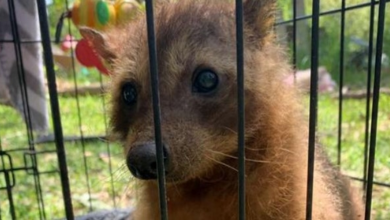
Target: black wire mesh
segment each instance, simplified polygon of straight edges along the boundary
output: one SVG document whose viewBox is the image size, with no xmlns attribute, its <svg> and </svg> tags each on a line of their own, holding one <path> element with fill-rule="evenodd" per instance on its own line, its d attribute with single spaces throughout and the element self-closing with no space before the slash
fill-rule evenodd
<svg viewBox="0 0 390 220">
<path fill-rule="evenodd" d="M 381 62 L 383 46 L 385 13 L 386 5 L 386 0 L 381 0 L 379 5 L 378 22 L 376 49 L 375 66 L 374 87 L 372 112 L 371 121 L 370 143 L 369 152 L 367 182 L 366 196 L 366 200 L 365 219 L 368 220 L 371 218 L 371 212 L 372 194 L 373 186 L 375 158 L 376 140 L 377 130 L 378 114 L 380 82 L 381 80 Z"/>
<path fill-rule="evenodd" d="M 243 4 L 242 0 L 236 0 L 236 30 L 237 70 L 237 85 L 238 91 L 237 95 L 238 105 L 238 138 L 238 154 L 239 164 L 238 168 L 239 172 L 238 174 L 239 184 L 238 191 L 239 189 L 239 219 L 244 220 L 246 215 L 245 214 L 246 189 L 245 184 L 245 145 L 245 102 L 244 79 L 244 44 L 243 31 L 244 25 Z"/>
<path fill-rule="evenodd" d="M 319 43 L 319 22 L 320 4 L 320 0 L 313 0 L 312 12 L 313 14 L 311 40 L 312 38 L 311 49 L 311 67 L 310 90 L 310 108 L 309 131 L 308 162 L 308 175 L 307 184 L 306 215 L 306 219 L 311 220 L 312 218 L 312 209 L 313 193 L 314 171 L 315 154 L 316 136 L 317 113 L 318 97 L 318 81 Z"/>
<path fill-rule="evenodd" d="M 368 50 L 369 56 L 368 64 L 367 83 L 367 94 L 370 94 L 371 92 L 372 69 L 372 59 L 374 31 L 374 19 L 375 9 L 374 5 L 375 1 L 373 0 L 370 2 L 372 3 L 370 9 L 370 21 L 369 42 L 369 46 Z M 367 162 L 368 154 L 369 137 L 370 119 L 370 97 L 371 96 L 367 95 L 366 100 L 366 111 L 365 132 L 365 141 L 364 150 L 365 154 L 364 161 L 364 178 L 362 179 L 366 180 L 367 178 L 367 166 L 368 160 Z M 364 190 L 366 187 L 366 182 L 364 182 L 363 187 Z"/>
<path fill-rule="evenodd" d="M 42 0 L 38 0 L 37 2 L 40 25 L 42 36 L 42 44 L 44 49 L 46 72 L 47 70 L 48 85 L 51 103 L 51 107 L 53 115 L 53 117 L 57 120 L 53 120 L 55 136 L 56 146 L 60 171 L 62 191 L 65 205 L 65 210 L 67 219 L 72 219 L 74 218 L 73 214 L 70 189 L 69 182 L 69 178 L 67 169 L 67 163 L 64 144 L 63 138 L 62 125 L 60 116 L 60 112 L 56 84 L 56 79 L 54 69 L 54 64 L 51 46 L 49 42 L 51 42 L 50 40 L 49 29 L 47 20 L 46 3 Z"/>
<path fill-rule="evenodd" d="M 341 6 L 341 10 L 340 33 L 340 61 L 339 68 L 340 68 L 339 72 L 340 76 L 339 81 L 339 110 L 338 131 L 338 139 L 337 148 L 338 146 L 337 165 L 340 166 L 341 164 L 341 150 L 342 130 L 342 123 L 343 103 L 343 96 L 342 91 L 344 83 L 344 56 L 345 40 L 344 42 L 345 34 L 345 4 L 346 4 L 345 0 L 342 0 Z"/>
<path fill-rule="evenodd" d="M 64 118 L 56 84 L 56 72 L 52 54 L 51 35 L 47 21 L 51 20 L 46 15 L 46 4 L 44 0 L 37 0 L 42 41 L 20 39 L 18 29 L 14 1 L 8 0 L 12 30 L 13 40 L 4 40 L 0 43 L 13 43 L 15 47 L 19 81 L 25 109 L 26 129 L 27 142 L 11 148 L 2 146 L 2 136 L 0 136 L 0 194 L 4 193 L 1 198 L 6 198 L 6 203 L 0 203 L 0 219 L 20 219 L 16 211 L 20 208 L 15 201 L 15 189 L 18 185 L 19 173 L 23 172 L 32 176 L 33 180 L 35 206 L 38 210 L 37 219 L 47 219 L 53 217 L 47 207 L 49 199 L 44 196 L 45 181 L 46 175 L 55 175 L 60 177 L 60 185 L 63 195 L 57 195 L 57 200 L 63 201 L 64 212 L 55 217 L 61 217 L 65 215 L 67 219 L 73 219 L 76 207 L 74 194 L 72 190 L 70 170 L 75 169 L 69 161 L 72 160 L 65 150 L 68 142 L 77 142 L 76 146 L 81 152 L 82 167 L 84 176 L 83 187 L 87 196 L 84 213 L 97 209 L 93 200 L 94 189 L 92 181 L 96 173 L 88 160 L 88 150 L 92 146 L 88 143 L 105 137 L 107 133 L 107 126 L 106 117 L 102 118 L 103 134 L 86 135 L 82 127 L 89 122 L 83 114 L 83 102 L 80 98 L 75 59 L 71 56 L 71 65 L 76 104 L 77 119 L 75 124 L 79 133 L 74 137 L 65 137 L 62 122 Z M 390 0 L 373 1 L 347 6 L 345 0 L 341 2 L 340 8 L 326 11 L 320 11 L 320 0 L 314 0 L 312 6 L 313 15 L 298 16 L 296 5 L 297 0 L 293 0 L 292 20 L 279 21 L 277 25 L 293 24 L 292 43 L 292 66 L 297 67 L 298 48 L 297 39 L 297 28 L 298 22 L 311 19 L 312 23 L 311 42 L 311 58 L 310 113 L 309 158 L 307 202 L 307 219 L 311 219 L 314 158 L 315 153 L 314 149 L 316 132 L 318 92 L 318 71 L 320 39 L 320 17 L 339 14 L 341 18 L 340 24 L 339 81 L 340 86 L 338 91 L 339 103 L 338 107 L 337 164 L 341 166 L 343 160 L 342 153 L 343 131 L 342 127 L 344 106 L 343 92 L 345 64 L 345 51 L 346 41 L 345 37 L 346 23 L 346 13 L 355 10 L 370 7 L 370 17 L 368 57 L 367 84 L 364 153 L 364 170 L 362 178 L 356 177 L 351 178 L 363 182 L 363 186 L 366 191 L 366 214 L 365 219 L 370 219 L 372 208 L 373 186 L 390 187 L 390 183 L 374 181 L 374 168 L 376 140 L 378 121 L 378 111 L 381 76 L 381 57 L 383 51 L 386 5 Z M 31 115 L 29 111 L 23 60 L 21 45 L 41 43 L 44 50 L 46 71 L 50 98 L 51 114 L 55 139 L 37 141 L 31 128 Z M 155 43 L 152 0 L 146 0 L 146 9 L 151 74 L 152 80 L 154 119 L 157 155 L 158 159 L 159 193 L 162 220 L 168 218 L 165 189 L 163 154 L 162 147 L 158 84 L 157 49 Z M 239 159 L 239 213 L 240 219 L 245 219 L 245 206 L 244 127 L 244 102 L 243 81 L 244 77 L 243 60 L 243 46 L 242 29 L 243 24 L 242 1 L 236 0 L 237 44 L 237 84 L 239 89 L 237 95 L 239 107 L 239 132 L 238 137 Z M 118 207 L 117 194 L 122 192 L 115 187 L 115 169 L 111 159 L 116 155 L 112 151 L 111 144 L 104 142 L 104 149 L 108 156 L 108 163 L 105 168 L 108 172 L 110 198 L 113 207 Z M 58 162 L 58 169 L 46 169 L 44 165 L 40 165 L 38 160 L 42 157 L 55 154 Z M 99 98 L 103 112 L 106 107 L 104 96 Z M 22 154 L 22 163 L 15 165 L 14 160 Z M 54 142 L 55 146 L 44 148 L 39 145 Z M 104 79 L 99 74 L 99 85 L 103 88 Z M 371 67 L 375 64 L 373 85 L 371 81 L 372 73 Z M 375 25 L 375 7 L 378 7 L 378 19 Z M 72 34 L 72 28 L 68 20 L 68 33 Z M 69 1 L 64 1 L 64 8 L 69 7 Z M 375 63 L 372 58 L 375 49 Z M 371 104 L 371 89 L 373 92 Z"/>
<path fill-rule="evenodd" d="M 165 174 L 163 154 L 163 150 L 161 132 L 160 106 L 159 89 L 158 67 L 157 60 L 157 53 L 156 42 L 154 26 L 153 0 L 146 0 L 147 31 L 148 36 L 149 56 L 150 67 L 151 81 L 152 94 L 153 108 L 155 136 L 155 142 L 156 148 L 158 183 L 159 195 L 159 199 L 161 215 L 161 219 L 164 220 L 168 219 L 167 207 L 165 185 Z"/>
<path fill-rule="evenodd" d="M 73 220 L 74 214 L 78 215 L 102 207 L 117 207 L 117 200 L 122 197 L 116 190 L 121 187 L 124 192 L 128 183 L 118 183 L 118 179 L 124 179 L 121 168 L 112 168 L 112 158 L 119 157 L 119 150 L 112 151 L 111 144 L 104 140 L 107 133 L 107 121 L 104 114 L 106 106 L 104 95 L 96 98 L 100 110 L 86 109 L 84 96 L 79 91 L 79 83 L 80 74 L 76 74 L 77 70 L 73 56 L 69 56 L 73 83 L 70 87 L 70 93 L 75 93 L 74 97 L 75 103 L 69 102 L 58 91 L 58 85 L 62 85 L 58 78 L 63 79 L 64 71 L 58 68 L 58 63 L 54 64 L 56 47 L 55 42 L 50 39 L 49 23 L 57 22 L 56 14 L 46 15 L 47 10 L 46 1 L 31 1 L 37 12 L 35 18 L 40 24 L 41 39 L 37 40 L 24 37 L 18 37 L 19 33 L 26 33 L 16 25 L 21 6 L 24 1 L 7 1 L 7 8 L 11 13 L 6 17 L 12 27 L 12 38 L 0 40 L 1 44 L 15 46 L 17 74 L 18 84 L 22 91 L 22 97 L 24 110 L 23 117 L 26 123 L 17 120 L 17 115 L 11 114 L 8 120 L 1 124 L 0 153 L 1 157 L 0 170 L 0 219 L 49 219 L 65 217 Z M 47 77 L 48 93 L 50 97 L 51 110 L 48 115 L 52 118 L 51 132 L 36 135 L 31 127 L 29 100 L 31 94 L 26 91 L 27 86 L 25 78 L 30 76 L 25 73 L 26 67 L 23 62 L 26 58 L 23 49 L 30 45 L 42 45 L 45 62 Z M 70 130 L 60 122 L 68 122 L 67 111 L 69 103 L 74 107 L 69 113 L 75 113 L 75 129 Z M 105 89 L 103 84 L 107 81 L 100 74 L 96 74 L 96 79 L 100 90 Z M 104 190 L 108 193 L 104 202 L 100 203 L 96 200 L 97 194 Z M 84 176 L 84 181 L 78 182 L 76 187 L 69 184 L 73 181 L 75 175 Z M 68 22 L 67 27 L 70 34 L 75 31 Z M 70 4 L 64 0 L 62 11 Z M 75 167 L 75 160 L 82 161 Z M 25 132 L 21 130 L 23 125 L 27 127 Z M 54 194 L 50 188 L 57 187 Z M 7 130 L 10 126 L 16 131 Z M 97 160 L 100 164 L 95 166 Z M 97 120 L 99 125 L 95 127 Z M 80 208 L 86 206 L 86 210 Z M 5 110 L 6 114 L 11 111 Z M 91 123 L 90 117 L 94 118 Z M 66 42 L 62 39 L 60 43 Z M 90 178 L 86 176 L 92 174 Z M 41 181 L 42 177 L 45 181 Z"/>
</svg>

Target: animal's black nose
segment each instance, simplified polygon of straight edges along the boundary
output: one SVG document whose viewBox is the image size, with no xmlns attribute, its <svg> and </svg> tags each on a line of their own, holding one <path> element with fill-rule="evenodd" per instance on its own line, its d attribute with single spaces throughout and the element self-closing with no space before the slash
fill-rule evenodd
<svg viewBox="0 0 390 220">
<path fill-rule="evenodd" d="M 149 179 L 157 179 L 157 169 L 156 148 L 154 142 L 147 142 L 149 143 L 138 144 L 132 147 L 127 156 L 127 165 L 131 173 L 137 178 L 146 180 Z M 163 148 L 164 164 L 165 172 L 166 174 L 168 169 L 169 163 L 169 155 L 167 147 L 163 143 Z"/>
</svg>

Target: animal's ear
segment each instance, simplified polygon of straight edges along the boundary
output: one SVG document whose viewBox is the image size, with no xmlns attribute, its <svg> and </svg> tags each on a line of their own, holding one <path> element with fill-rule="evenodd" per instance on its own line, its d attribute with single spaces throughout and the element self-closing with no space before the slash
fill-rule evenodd
<svg viewBox="0 0 390 220">
<path fill-rule="evenodd" d="M 263 43 L 268 37 L 272 36 L 273 27 L 275 22 L 276 6 L 276 0 L 246 0 L 244 3 L 244 17 L 247 27 L 251 28 L 260 39 Z"/>
<path fill-rule="evenodd" d="M 83 37 L 85 39 L 90 43 L 92 47 L 99 56 L 104 60 L 110 63 L 112 62 L 115 57 L 115 55 L 110 49 L 107 44 L 107 36 L 102 33 L 93 29 L 86 27 L 80 27 L 79 29 L 80 33 Z"/>
</svg>

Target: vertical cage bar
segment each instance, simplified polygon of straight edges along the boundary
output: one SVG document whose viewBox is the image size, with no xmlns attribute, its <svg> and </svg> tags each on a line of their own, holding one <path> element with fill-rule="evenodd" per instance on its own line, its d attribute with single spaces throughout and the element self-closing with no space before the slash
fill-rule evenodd
<svg viewBox="0 0 390 220">
<path fill-rule="evenodd" d="M 18 76 L 19 80 L 19 84 L 21 91 L 21 95 L 23 106 L 23 112 L 24 118 L 26 122 L 26 131 L 28 139 L 29 150 L 35 151 L 34 138 L 32 130 L 32 126 L 31 113 L 29 107 L 29 102 L 27 90 L 27 85 L 25 76 L 25 70 L 24 66 L 23 59 L 21 44 L 21 39 L 19 33 L 19 29 L 16 15 L 16 11 L 15 2 L 11 0 L 8 0 L 9 18 L 10 18 L 11 28 L 16 59 Z M 41 186 L 40 182 L 40 178 L 38 173 L 37 160 L 35 155 L 31 156 L 32 161 L 35 191 L 36 193 L 39 210 L 40 219 L 46 219 L 44 200 L 43 199 Z"/>
<path fill-rule="evenodd" d="M 375 157 L 377 126 L 378 113 L 380 90 L 381 68 L 381 62 L 383 46 L 384 30 L 385 13 L 386 5 L 386 0 L 380 0 L 379 5 L 378 21 L 377 38 L 376 46 L 375 65 L 375 69 L 373 93 L 373 102 L 371 124 L 371 129 L 369 154 L 368 167 L 368 177 L 366 195 L 365 220 L 370 220 L 371 212 L 372 195 L 374 174 Z"/>
<path fill-rule="evenodd" d="M 365 128 L 365 136 L 364 149 L 364 153 L 363 186 L 363 190 L 365 190 L 367 186 L 367 178 L 368 158 L 369 135 L 370 123 L 370 114 L 371 106 L 370 101 L 371 97 L 371 93 L 372 71 L 372 59 L 373 49 L 374 27 L 375 5 L 375 0 L 371 0 L 370 13 L 369 33 L 368 64 L 367 80 L 366 101 L 366 107 Z"/>
<path fill-rule="evenodd" d="M 313 0 L 312 12 L 313 16 L 312 24 L 311 51 L 311 67 L 310 90 L 310 112 L 309 127 L 308 160 L 307 192 L 306 205 L 306 220 L 312 220 L 312 212 L 313 190 L 314 171 L 315 149 L 316 141 L 315 134 L 316 136 L 316 131 L 318 92 L 318 66 L 319 44 L 319 17 L 320 7 L 319 0 Z"/>
<path fill-rule="evenodd" d="M 340 51 L 339 60 L 340 58 L 339 67 L 339 96 L 338 117 L 338 130 L 337 151 L 337 164 L 341 169 L 341 148 L 342 130 L 342 126 L 343 104 L 343 96 L 344 74 L 344 50 L 345 44 L 344 40 L 345 34 L 345 7 L 346 3 L 345 0 L 342 0 L 341 5 L 341 12 L 340 39 Z"/>
<path fill-rule="evenodd" d="M 244 49 L 243 26 L 243 4 L 242 0 L 236 0 L 236 34 L 237 66 L 237 83 L 238 91 L 237 95 L 238 103 L 238 146 L 239 178 L 239 216 L 240 220 L 245 220 L 245 114 L 244 91 Z"/>
<path fill-rule="evenodd" d="M 154 124 L 155 134 L 155 138 L 157 163 L 158 179 L 159 192 L 160 212 L 162 220 L 167 220 L 168 218 L 166 198 L 165 185 L 165 175 L 163 157 L 163 153 L 161 131 L 160 108 L 158 71 L 157 56 L 156 41 L 155 36 L 154 23 L 153 0 L 146 0 L 146 8 L 147 30 L 148 37 L 149 55 L 151 82 L 153 105 Z"/>
<path fill-rule="evenodd" d="M 11 216 L 12 219 L 16 219 L 15 207 L 14 204 L 12 192 L 12 187 L 14 186 L 15 182 L 15 177 L 13 172 L 11 171 L 12 174 L 11 179 L 9 173 L 6 169 L 6 165 L 5 164 L 3 155 L 5 155 L 5 153 L 3 150 L 1 138 L 0 136 L 0 150 L 1 166 L 3 167 L 5 180 L 6 183 L 5 183 L 7 195 L 9 206 L 9 212 Z M 2 219 L 2 215 L 1 206 L 0 207 L 0 220 Z M 10 169 L 11 168 L 12 170 L 12 164 L 10 156 L 8 155 L 11 165 Z"/>
<path fill-rule="evenodd" d="M 57 152 L 58 161 L 60 170 L 60 174 L 62 186 L 62 192 L 65 206 L 66 218 L 70 220 L 74 219 L 74 216 L 72 207 L 71 192 L 69 182 L 65 149 L 63 135 L 61 119 L 55 75 L 53 58 L 47 17 L 46 4 L 45 0 L 37 0 L 38 10 L 40 25 L 42 40 L 42 44 L 44 51 L 44 55 L 50 99 L 54 130 Z"/>
<path fill-rule="evenodd" d="M 26 84 L 24 68 L 23 61 L 21 46 L 21 41 L 20 39 L 18 27 L 16 15 L 16 10 L 14 1 L 8 0 L 9 17 L 11 25 L 11 28 L 13 39 L 14 48 L 16 59 L 18 76 L 20 89 L 21 89 L 21 95 L 23 106 L 23 115 L 26 122 L 26 130 L 28 138 L 28 144 L 30 149 L 34 149 L 33 148 L 32 144 L 33 140 L 32 126 L 31 119 L 31 115 L 30 110 L 28 107 L 28 95 L 26 89 L 27 88 Z"/>
<path fill-rule="evenodd" d="M 9 174 L 9 172 L 7 171 L 5 171 L 5 175 L 6 187 L 7 195 L 9 203 L 10 214 L 11 214 L 12 219 L 16 219 L 15 207 L 14 204 L 12 190 Z"/>
<path fill-rule="evenodd" d="M 293 58 L 292 58 L 294 78 L 294 83 L 296 83 L 296 71 L 298 67 L 297 66 L 297 29 L 297 0 L 293 0 L 292 4 L 293 4 L 293 40 Z"/>
</svg>

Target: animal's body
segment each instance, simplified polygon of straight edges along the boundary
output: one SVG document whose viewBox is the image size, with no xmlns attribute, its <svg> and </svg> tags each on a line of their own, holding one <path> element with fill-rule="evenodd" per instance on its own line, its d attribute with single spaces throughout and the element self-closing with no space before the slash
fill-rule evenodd
<svg viewBox="0 0 390 220">
<path fill-rule="evenodd" d="M 158 3 L 155 13 L 160 87 L 162 134 L 166 158 L 167 202 L 169 220 L 231 220 L 238 219 L 237 126 L 236 48 L 234 4 L 220 1 L 195 1 L 183 0 L 176 3 Z M 308 124 L 296 89 L 288 86 L 284 82 L 285 77 L 291 70 L 283 51 L 275 42 L 273 31 L 275 0 L 247 0 L 244 4 L 245 28 L 245 79 L 246 137 L 245 141 L 246 165 L 246 215 L 248 220 L 283 219 L 305 219 L 308 153 Z M 139 20 L 120 27 L 116 27 L 102 34 L 85 28 L 80 31 L 94 45 L 97 53 L 111 64 L 112 80 L 111 96 L 112 106 L 110 114 L 113 134 L 123 145 L 127 163 L 131 172 L 140 179 L 141 190 L 134 220 L 160 220 L 154 144 L 153 115 L 151 97 L 148 47 L 145 14 Z M 321 147 L 317 145 L 316 150 L 314 181 L 313 219 L 346 220 L 363 219 L 362 203 L 344 176 L 331 165 Z"/>
</svg>

